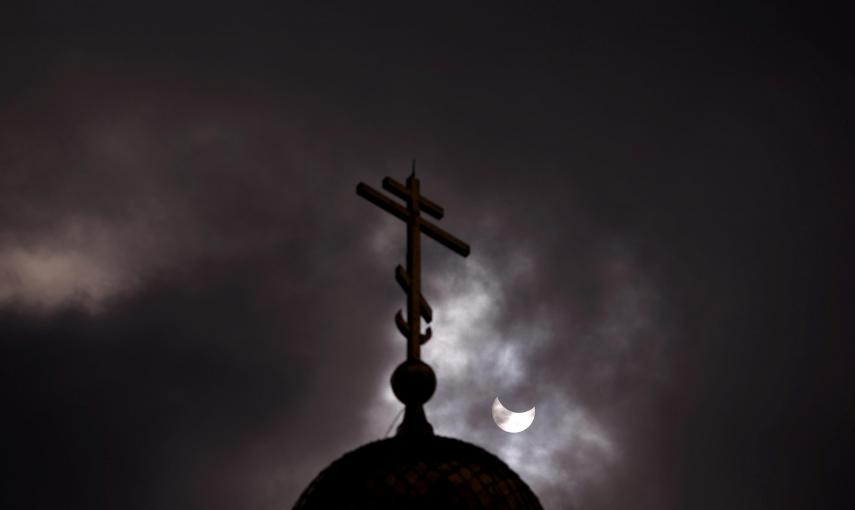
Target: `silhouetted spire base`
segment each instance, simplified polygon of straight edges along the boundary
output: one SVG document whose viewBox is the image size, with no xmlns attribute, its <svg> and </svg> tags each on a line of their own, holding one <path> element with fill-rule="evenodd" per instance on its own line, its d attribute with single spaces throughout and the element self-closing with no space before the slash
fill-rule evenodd
<svg viewBox="0 0 855 510">
<path fill-rule="evenodd" d="M 405 412 L 403 420 L 397 429 L 396 436 L 399 437 L 409 438 L 423 436 L 433 436 L 433 427 L 428 423 L 422 405 L 416 406 L 407 406 Z"/>
</svg>

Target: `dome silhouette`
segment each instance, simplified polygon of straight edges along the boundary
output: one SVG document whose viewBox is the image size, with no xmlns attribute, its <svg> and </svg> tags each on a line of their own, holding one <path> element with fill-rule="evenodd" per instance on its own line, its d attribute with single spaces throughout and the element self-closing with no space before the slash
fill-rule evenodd
<svg viewBox="0 0 855 510">
<path fill-rule="evenodd" d="M 325 468 L 306 489 L 296 503 L 294 510 L 336 509 L 345 510 L 440 509 L 445 510 L 468 509 L 514 509 L 519 510 L 542 509 L 537 497 L 518 475 L 496 456 L 479 447 L 457 439 L 432 435 L 414 437 L 398 436 L 369 443 L 346 454 Z"/>
</svg>

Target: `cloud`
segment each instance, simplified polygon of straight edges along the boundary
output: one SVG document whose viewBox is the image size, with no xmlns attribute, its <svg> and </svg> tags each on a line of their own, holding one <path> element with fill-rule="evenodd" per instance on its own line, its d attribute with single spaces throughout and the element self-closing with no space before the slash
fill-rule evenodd
<svg viewBox="0 0 855 510">
<path fill-rule="evenodd" d="M 384 434 L 399 410 L 387 380 L 405 352 L 391 318 L 404 301 L 392 271 L 403 260 L 404 226 L 354 196 L 355 182 L 405 177 L 415 156 L 426 195 L 447 207 L 442 225 L 472 244 L 473 256 L 464 260 L 425 240 L 425 294 L 435 310 L 434 338 L 422 351 L 438 373 L 439 387 L 426 410 L 438 433 L 462 437 L 507 458 L 552 509 L 811 508 L 834 506 L 852 448 L 851 291 L 851 132 L 843 40 L 797 11 L 754 9 L 634 10 L 624 19 L 603 6 L 533 10 L 431 9 L 400 24 L 391 11 L 341 10 L 318 3 L 265 11 L 263 22 L 213 5 L 130 16 L 118 10 L 42 9 L 45 21 L 4 34 L 0 116 L 0 373 L 14 476 L 8 497 L 38 508 L 287 508 L 314 475 L 340 455 Z M 532 428 L 519 435 L 504 434 L 490 421 L 490 404 L 497 394 L 510 409 L 538 408 Z"/>
<path fill-rule="evenodd" d="M 80 307 L 92 312 L 100 311 L 108 300 L 122 294 L 134 291 L 142 278 L 158 264 L 156 255 L 158 251 L 152 235 L 145 226 L 138 223 L 117 223 L 89 218 L 71 218 L 63 220 L 37 238 L 17 243 L 9 242 L 0 249 L 0 304 L 31 307 L 45 312 L 69 306 Z"/>
</svg>

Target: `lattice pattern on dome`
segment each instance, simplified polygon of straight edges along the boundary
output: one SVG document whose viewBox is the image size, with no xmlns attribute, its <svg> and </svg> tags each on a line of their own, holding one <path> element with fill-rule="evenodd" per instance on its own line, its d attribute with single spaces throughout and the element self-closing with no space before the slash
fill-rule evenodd
<svg viewBox="0 0 855 510">
<path fill-rule="evenodd" d="M 456 439 L 433 436 L 417 442 L 394 438 L 371 443 L 349 453 L 333 463 L 312 482 L 295 505 L 294 509 L 415 509 L 440 508 L 444 510 L 461 509 L 512 509 L 516 510 L 541 509 L 537 498 L 525 483 L 502 461 L 483 449 Z"/>
</svg>

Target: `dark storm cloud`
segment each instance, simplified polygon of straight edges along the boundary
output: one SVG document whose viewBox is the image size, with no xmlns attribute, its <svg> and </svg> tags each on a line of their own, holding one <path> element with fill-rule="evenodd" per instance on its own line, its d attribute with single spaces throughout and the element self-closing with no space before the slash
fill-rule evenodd
<svg viewBox="0 0 855 510">
<path fill-rule="evenodd" d="M 16 508 L 287 508 L 316 473 L 343 452 L 382 435 L 396 414 L 385 380 L 403 355 L 390 320 L 403 301 L 390 276 L 402 253 L 402 228 L 353 194 L 355 182 L 405 176 L 410 157 L 418 157 L 424 192 L 447 207 L 446 228 L 473 244 L 473 255 L 464 261 L 426 241 L 426 292 L 436 311 L 435 339 L 423 351 L 438 373 L 440 386 L 427 411 L 438 430 L 484 444 L 504 457 L 531 482 L 548 508 L 827 507 L 841 492 L 839 472 L 852 450 L 853 404 L 846 294 L 852 282 L 845 233 L 853 229 L 848 203 L 853 77 L 836 23 L 812 11 L 745 6 L 739 10 L 605 6 L 594 9 L 403 9 L 202 6 L 162 8 L 150 3 L 144 8 L 26 7 L 3 37 L 4 78 L 0 106 L 0 320 L 4 421 L 15 474 L 2 496 Z M 490 424 L 488 410 L 497 391 L 511 410 L 539 405 L 533 429 L 511 437 Z"/>
</svg>

